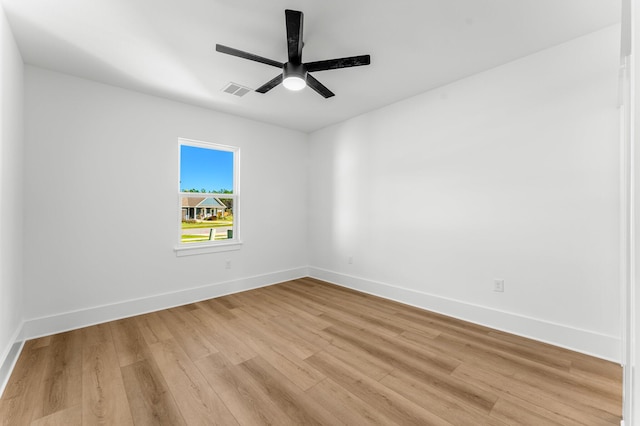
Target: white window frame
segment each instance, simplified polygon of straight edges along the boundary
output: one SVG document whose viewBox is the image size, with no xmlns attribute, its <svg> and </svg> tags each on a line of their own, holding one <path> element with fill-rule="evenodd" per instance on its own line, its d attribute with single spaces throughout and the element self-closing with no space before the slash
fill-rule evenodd
<svg viewBox="0 0 640 426">
<path fill-rule="evenodd" d="M 182 138 L 178 138 L 178 176 L 177 207 L 177 245 L 175 249 L 177 256 L 184 256 L 238 250 L 241 248 L 242 242 L 240 236 L 240 181 L 239 177 L 240 173 L 240 148 L 233 146 Z M 182 227 L 182 198 L 185 196 L 194 196 L 196 193 L 186 192 L 182 192 L 180 186 L 180 158 L 181 148 L 183 145 L 214 150 L 232 152 L 233 154 L 233 183 L 232 194 L 209 193 L 198 193 L 219 198 L 229 198 L 233 199 L 233 237 L 230 239 L 199 242 L 181 243 Z"/>
</svg>

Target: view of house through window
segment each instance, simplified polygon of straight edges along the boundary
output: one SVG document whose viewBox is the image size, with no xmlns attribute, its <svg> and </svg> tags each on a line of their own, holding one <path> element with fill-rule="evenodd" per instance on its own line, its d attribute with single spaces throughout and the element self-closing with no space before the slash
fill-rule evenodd
<svg viewBox="0 0 640 426">
<path fill-rule="evenodd" d="M 237 225 L 234 219 L 237 202 L 237 177 L 236 172 L 237 148 L 214 144 L 180 139 L 180 237 L 180 244 L 203 243 L 213 243 L 237 238 Z"/>
</svg>

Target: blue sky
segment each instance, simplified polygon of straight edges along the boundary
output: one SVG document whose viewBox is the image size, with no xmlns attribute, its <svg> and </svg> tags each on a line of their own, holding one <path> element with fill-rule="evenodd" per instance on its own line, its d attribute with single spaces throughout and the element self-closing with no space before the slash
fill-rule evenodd
<svg viewBox="0 0 640 426">
<path fill-rule="evenodd" d="M 188 190 L 195 187 L 198 191 L 203 188 L 209 192 L 224 189 L 233 190 L 233 152 L 196 147 L 185 145 L 181 145 L 180 160 L 180 190 Z"/>
</svg>

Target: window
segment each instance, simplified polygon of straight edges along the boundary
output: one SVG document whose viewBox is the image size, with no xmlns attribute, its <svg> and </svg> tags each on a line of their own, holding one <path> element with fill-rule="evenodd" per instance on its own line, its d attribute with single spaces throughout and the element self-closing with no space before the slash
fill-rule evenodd
<svg viewBox="0 0 640 426">
<path fill-rule="evenodd" d="M 178 254 L 194 254 L 235 249 L 239 249 L 238 216 L 239 198 L 238 187 L 238 179 L 239 149 L 235 147 L 183 139 L 179 139 L 179 191 L 178 195 L 179 225 L 179 243 L 176 249 Z"/>
</svg>

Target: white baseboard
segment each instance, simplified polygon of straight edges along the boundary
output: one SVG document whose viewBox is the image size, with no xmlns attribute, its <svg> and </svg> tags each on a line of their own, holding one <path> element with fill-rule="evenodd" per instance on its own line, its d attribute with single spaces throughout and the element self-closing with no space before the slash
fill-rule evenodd
<svg viewBox="0 0 640 426">
<path fill-rule="evenodd" d="M 106 322 L 182 305 L 221 296 L 266 286 L 308 276 L 308 271 L 306 267 L 292 269 L 244 278 L 193 288 L 100 306 L 38 318 L 26 320 L 20 335 L 20 340 L 25 340 L 67 331 Z"/>
<path fill-rule="evenodd" d="M 389 284 L 352 276 L 314 267 L 309 267 L 309 276 L 338 285 L 435 312 L 492 328 L 554 345 L 618 363 L 621 361 L 621 341 L 619 337 L 600 334 L 590 331 L 506 312 L 482 306 L 430 294 Z"/>
<path fill-rule="evenodd" d="M 2 397 L 4 391 L 14 367 L 22 350 L 24 342 L 17 339 L 21 332 L 23 326 L 22 322 L 19 327 L 15 331 L 6 348 L 0 356 L 0 397 Z"/>
</svg>

